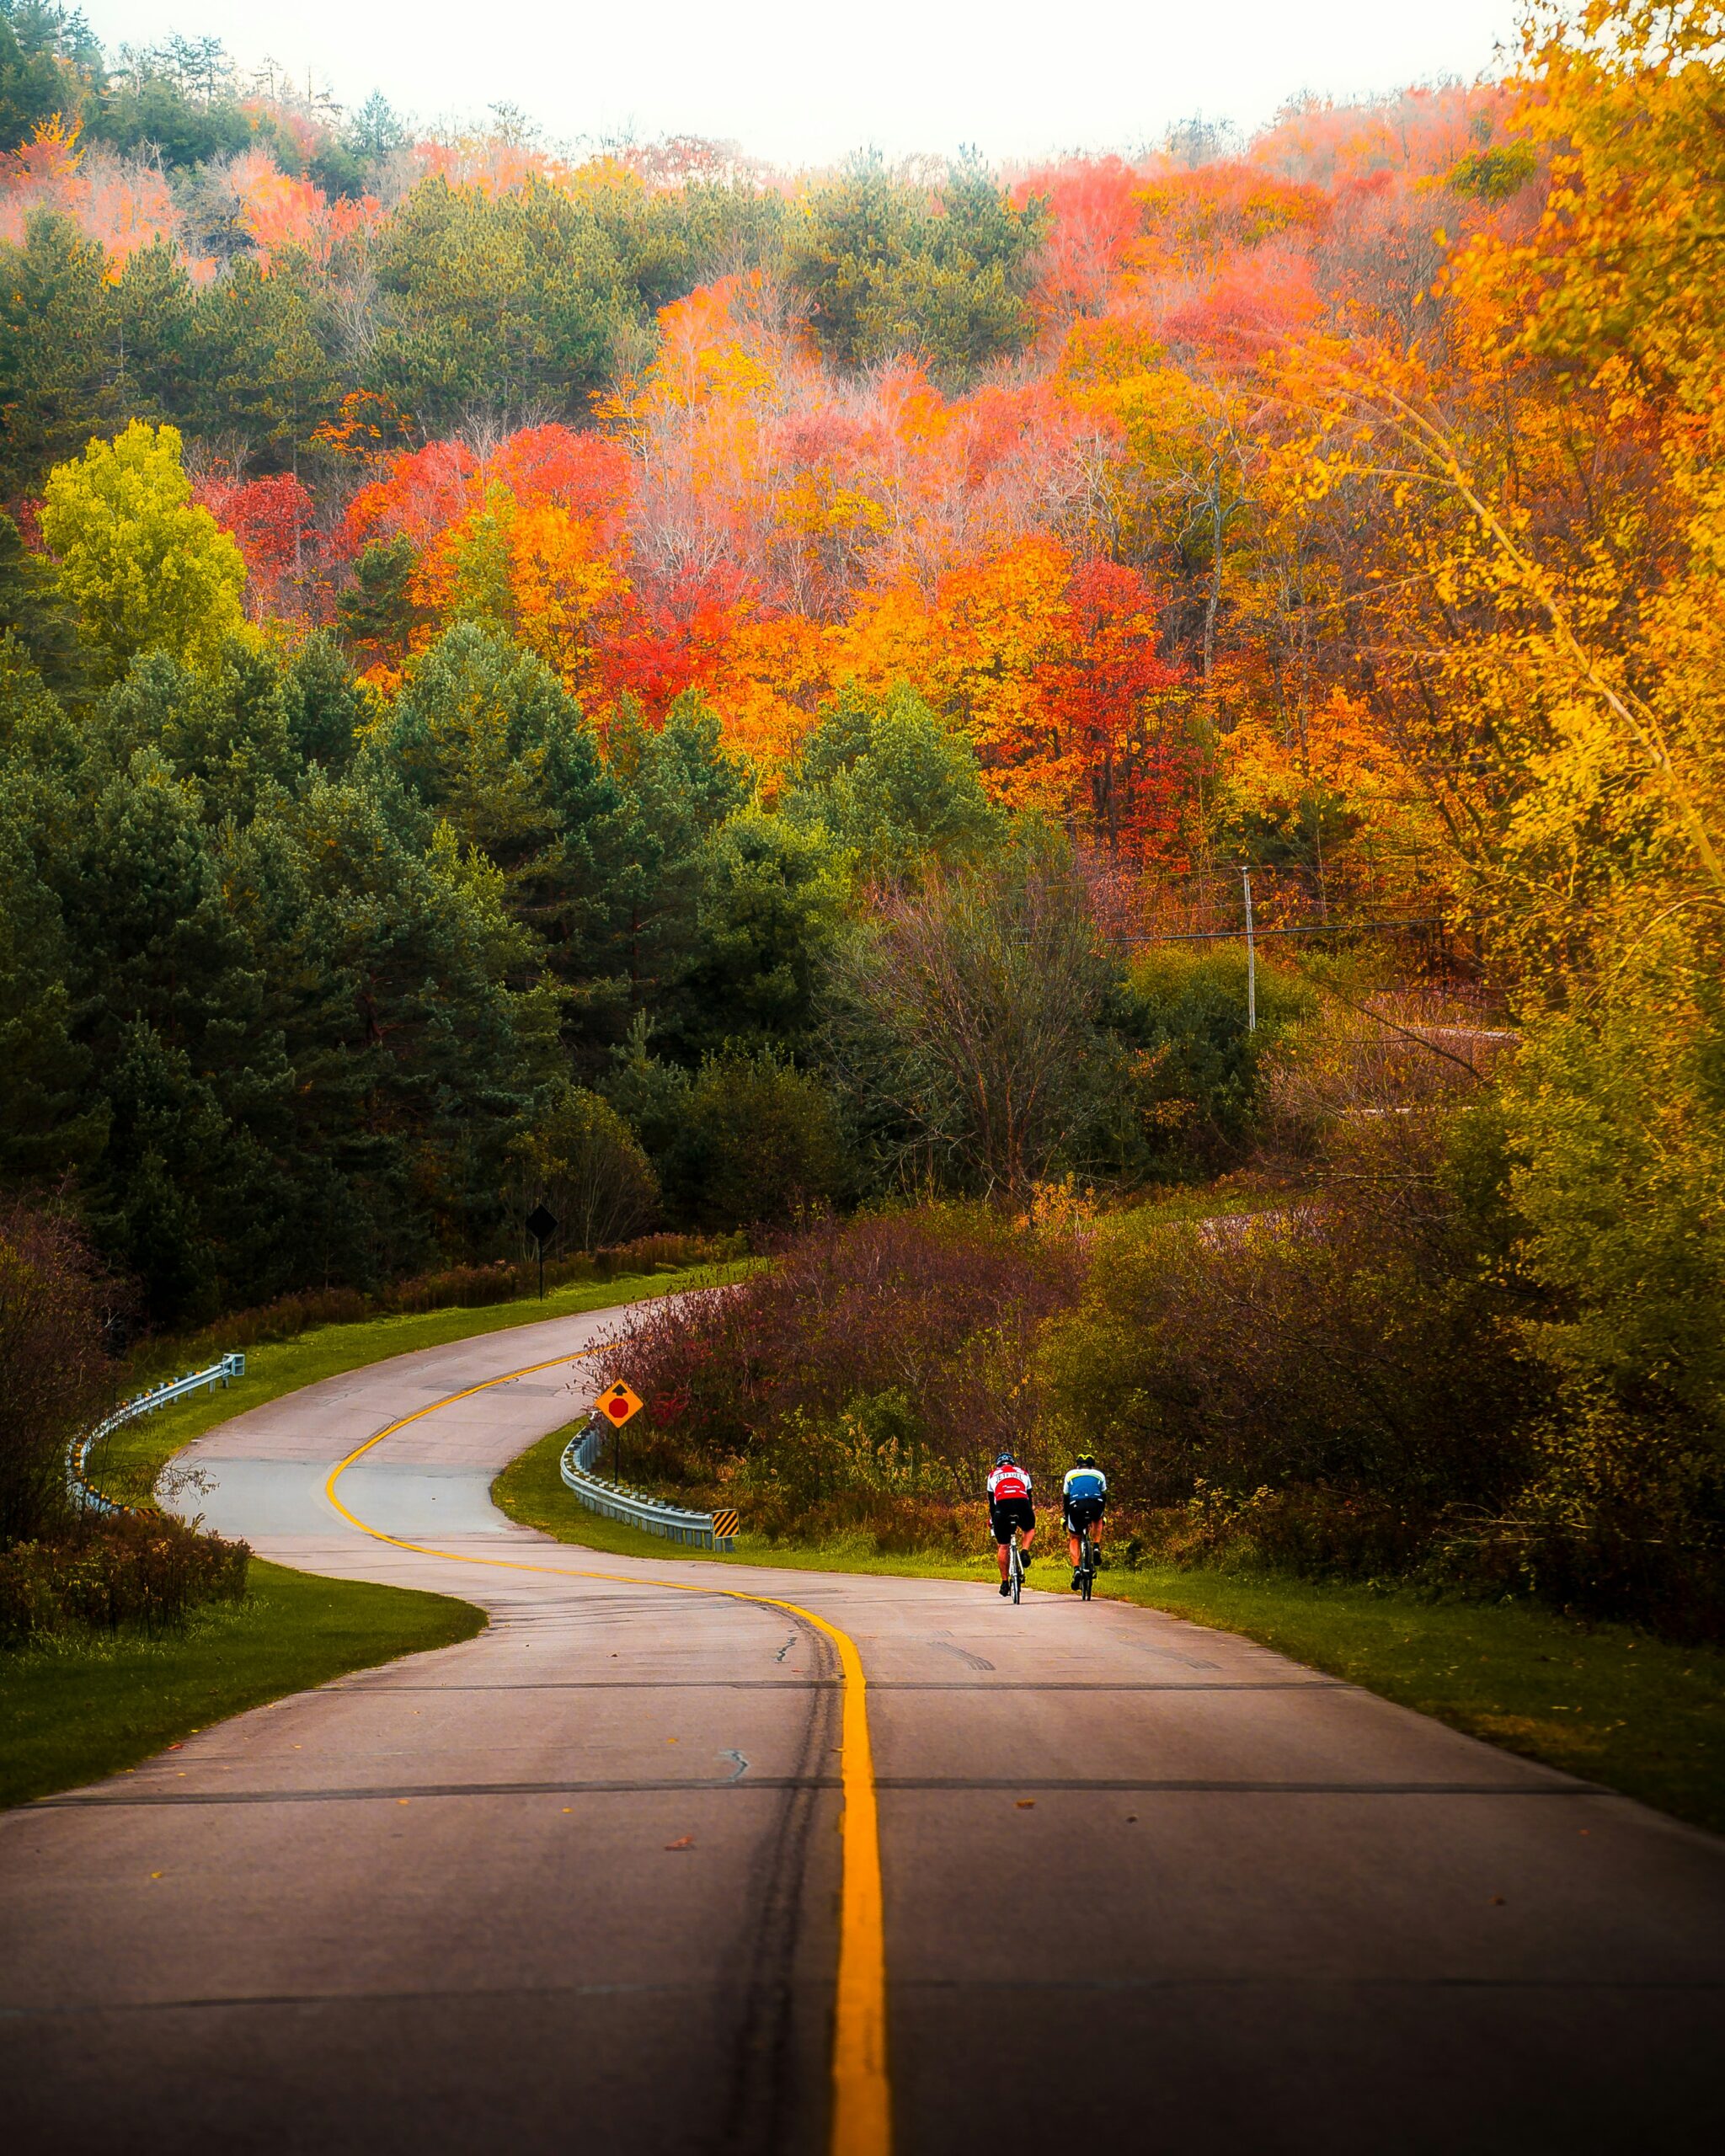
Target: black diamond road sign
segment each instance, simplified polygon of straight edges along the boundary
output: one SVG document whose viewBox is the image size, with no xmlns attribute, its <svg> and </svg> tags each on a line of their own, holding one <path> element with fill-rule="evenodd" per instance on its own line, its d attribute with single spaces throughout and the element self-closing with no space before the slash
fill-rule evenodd
<svg viewBox="0 0 1725 2156">
<path fill-rule="evenodd" d="M 542 1202 L 527 1217 L 525 1225 L 528 1232 L 542 1246 L 555 1232 L 558 1225 L 556 1218 Z"/>
</svg>

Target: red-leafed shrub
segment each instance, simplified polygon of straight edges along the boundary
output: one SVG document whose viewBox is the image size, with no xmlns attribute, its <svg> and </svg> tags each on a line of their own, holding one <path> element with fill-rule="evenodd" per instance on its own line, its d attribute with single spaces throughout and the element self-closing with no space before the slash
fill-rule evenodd
<svg viewBox="0 0 1725 2156">
<path fill-rule="evenodd" d="M 627 1331 L 608 1365 L 639 1392 L 648 1410 L 624 1434 L 623 1474 L 704 1493 L 724 1490 L 746 1506 L 751 1525 L 772 1532 L 865 1529 L 885 1548 L 952 1539 L 957 1508 L 975 1508 L 988 1463 L 1007 1446 L 1037 1460 L 1038 1398 L 1030 1373 L 1033 1337 L 1041 1320 L 1076 1293 L 1076 1259 L 1069 1238 L 1042 1238 L 985 1207 L 920 1209 L 824 1225 L 787 1245 L 774 1267 L 735 1286 L 649 1310 Z"/>
</svg>

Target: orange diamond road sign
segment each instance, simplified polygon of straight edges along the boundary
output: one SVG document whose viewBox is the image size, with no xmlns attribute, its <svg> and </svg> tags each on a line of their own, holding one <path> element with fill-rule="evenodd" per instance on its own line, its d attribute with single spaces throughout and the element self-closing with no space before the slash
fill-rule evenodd
<svg viewBox="0 0 1725 2156">
<path fill-rule="evenodd" d="M 615 1427 L 620 1427 L 640 1411 L 643 1402 L 627 1384 L 618 1381 L 598 1395 L 595 1403 L 596 1409 Z"/>
</svg>

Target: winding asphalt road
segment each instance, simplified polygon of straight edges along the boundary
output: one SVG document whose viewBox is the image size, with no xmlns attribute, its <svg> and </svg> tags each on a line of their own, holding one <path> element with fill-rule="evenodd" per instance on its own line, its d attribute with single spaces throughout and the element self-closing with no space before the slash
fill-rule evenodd
<svg viewBox="0 0 1725 2156">
<path fill-rule="evenodd" d="M 841 1900 L 843 1672 L 832 1637 L 786 1599 L 854 1642 L 866 1673 L 884 1884 L 891 2115 L 901 2156 L 947 2156 L 1020 2143 L 1243 2156 L 1718 2150 L 1725 2127 L 1725 1844 L 1470 1740 L 1248 1643 L 1140 1609 L 1032 1591 L 1016 1611 L 984 1586 L 592 1556 L 511 1526 L 488 1502 L 495 1470 L 590 1396 L 594 1361 L 495 1379 L 591 1344 L 614 1313 L 489 1335 L 349 1374 L 234 1419 L 191 1449 L 206 1517 L 290 1566 L 457 1592 L 490 1611 L 490 1628 L 467 1644 L 355 1675 L 211 1728 L 137 1770 L 0 1819 L 0 2052 L 8 2147 L 31 2151 L 542 2153 L 820 2152 L 826 2148 Z M 339 1511 L 323 1493 L 331 1469 L 380 1429 L 429 1407 L 343 1474 Z"/>
</svg>

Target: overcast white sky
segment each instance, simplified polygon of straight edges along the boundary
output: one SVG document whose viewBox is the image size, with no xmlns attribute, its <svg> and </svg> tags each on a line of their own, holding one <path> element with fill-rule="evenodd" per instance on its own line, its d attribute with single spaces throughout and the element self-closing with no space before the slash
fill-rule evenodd
<svg viewBox="0 0 1725 2156">
<path fill-rule="evenodd" d="M 825 163 L 871 143 L 894 155 L 974 144 L 995 160 L 1068 148 L 1132 147 L 1197 112 L 1251 130 L 1302 91 L 1348 98 L 1452 76 L 1468 80 L 1494 67 L 1494 47 L 1512 42 L 1517 0 L 874 0 L 841 8 L 814 0 L 656 0 L 649 7 L 531 0 L 86 0 L 86 16 L 104 44 L 147 43 L 169 32 L 217 35 L 244 64 L 271 57 L 302 77 L 308 66 L 344 104 L 358 104 L 374 87 L 420 120 L 480 115 L 496 101 L 520 105 L 556 141 L 689 133 L 739 141 L 746 152 L 786 164 Z"/>
</svg>

